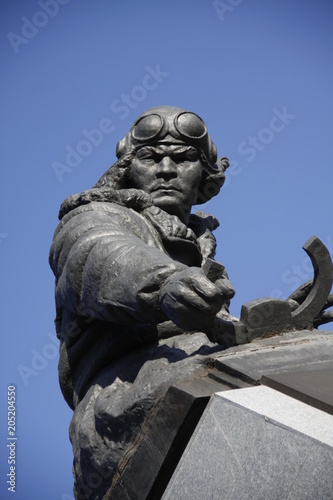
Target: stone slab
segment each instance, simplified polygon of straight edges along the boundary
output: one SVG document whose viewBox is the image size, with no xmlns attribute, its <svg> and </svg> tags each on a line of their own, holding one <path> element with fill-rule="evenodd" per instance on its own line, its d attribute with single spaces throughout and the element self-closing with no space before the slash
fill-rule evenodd
<svg viewBox="0 0 333 500">
<path fill-rule="evenodd" d="M 163 500 L 239 499 L 290 499 L 297 500 L 312 499 L 331 500 L 333 496 L 333 416 L 265 386 L 259 386 L 250 388 L 232 390 L 214 395 L 201 419 L 163 496 Z"/>
<path fill-rule="evenodd" d="M 212 378 L 208 376 L 179 382 L 170 386 L 162 400 L 154 409 L 140 435 L 137 445 L 128 453 L 125 461 L 120 465 L 118 475 L 113 481 L 113 485 L 103 497 L 103 500 L 113 499 L 122 500 L 155 500 L 161 497 L 189 441 L 212 395 L 218 391 L 230 390 L 229 384 L 220 378 Z"/>
<path fill-rule="evenodd" d="M 333 331 L 312 331 L 304 330 L 297 332 L 291 332 L 273 337 L 264 339 L 259 339 L 248 344 L 231 348 L 217 355 L 215 362 L 215 366 L 218 370 L 225 371 L 243 378 L 247 380 L 259 382 L 262 376 L 266 376 L 285 372 L 329 369 L 333 369 Z"/>
<path fill-rule="evenodd" d="M 261 382 L 262 384 L 277 390 L 315 407 L 323 411 L 325 411 L 333 415 L 333 369 L 326 369 L 324 370 L 315 370 L 295 372 L 290 372 L 262 377 Z"/>
</svg>

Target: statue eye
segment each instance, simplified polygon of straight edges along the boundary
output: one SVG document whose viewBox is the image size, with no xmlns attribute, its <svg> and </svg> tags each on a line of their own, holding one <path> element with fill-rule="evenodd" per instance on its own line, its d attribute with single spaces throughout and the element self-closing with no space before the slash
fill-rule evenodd
<svg viewBox="0 0 333 500">
<path fill-rule="evenodd" d="M 140 160 L 145 160 L 154 159 L 156 155 L 155 154 L 150 148 L 141 148 L 137 153 L 137 158 Z"/>
<path fill-rule="evenodd" d="M 186 160 L 191 161 L 197 161 L 199 158 L 198 151 L 196 149 L 192 148 L 185 153 Z"/>
<path fill-rule="evenodd" d="M 197 150 L 193 148 L 192 148 L 176 155 L 175 156 L 175 161 L 180 162 L 181 162 L 192 161 L 190 162 L 196 161 L 200 158 L 199 157 Z"/>
</svg>

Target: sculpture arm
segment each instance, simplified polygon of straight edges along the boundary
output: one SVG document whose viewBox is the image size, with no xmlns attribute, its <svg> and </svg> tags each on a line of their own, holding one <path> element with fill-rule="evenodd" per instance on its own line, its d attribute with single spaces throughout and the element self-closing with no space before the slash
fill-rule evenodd
<svg viewBox="0 0 333 500">
<path fill-rule="evenodd" d="M 84 315 L 87 310 L 92 311 L 96 318 L 119 323 L 130 324 L 134 321 L 142 323 L 155 323 L 168 319 L 160 309 L 159 294 L 162 284 L 172 275 L 187 268 L 186 266 L 173 260 L 157 247 L 158 243 L 140 216 L 123 207 L 116 206 L 109 204 L 93 203 L 78 208 L 66 215 L 56 231 L 50 254 L 50 264 L 56 277 L 56 298 L 57 304 L 80 314 Z"/>
</svg>

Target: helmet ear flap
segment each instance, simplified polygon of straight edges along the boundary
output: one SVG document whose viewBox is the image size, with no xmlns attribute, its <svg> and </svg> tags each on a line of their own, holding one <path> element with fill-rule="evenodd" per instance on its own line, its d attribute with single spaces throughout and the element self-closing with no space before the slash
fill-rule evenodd
<svg viewBox="0 0 333 500">
<path fill-rule="evenodd" d="M 122 156 L 123 156 L 125 148 L 126 139 L 126 135 L 124 138 L 119 141 L 118 142 L 116 148 L 116 155 L 118 159 Z"/>
<path fill-rule="evenodd" d="M 130 134 L 128 133 L 119 141 L 118 141 L 116 149 L 116 155 L 118 159 L 125 155 L 129 153 L 132 148 L 131 147 L 131 141 Z"/>
<path fill-rule="evenodd" d="M 203 157 L 201 157 L 201 161 L 204 166 L 201 181 L 199 187 L 197 199 L 194 205 L 205 203 L 214 197 L 219 193 L 220 189 L 223 185 L 225 180 L 225 171 L 229 166 L 229 161 L 227 157 L 223 157 L 216 159 L 216 161 L 213 165 L 209 161 L 208 162 L 202 151 Z"/>
<path fill-rule="evenodd" d="M 213 142 L 209 136 L 210 147 L 208 148 L 210 149 L 209 154 L 209 159 L 212 164 L 214 164 L 217 160 L 217 150 L 216 146 Z"/>
</svg>

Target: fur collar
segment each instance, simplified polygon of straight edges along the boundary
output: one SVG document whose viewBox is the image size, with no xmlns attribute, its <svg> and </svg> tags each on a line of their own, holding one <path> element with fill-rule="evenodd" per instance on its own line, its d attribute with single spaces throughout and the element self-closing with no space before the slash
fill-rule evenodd
<svg viewBox="0 0 333 500">
<path fill-rule="evenodd" d="M 176 238 L 180 238 L 190 240 L 197 244 L 204 259 L 208 257 L 214 257 L 216 249 L 216 240 L 212 233 L 219 225 L 218 220 L 213 216 L 200 211 L 195 214 L 191 214 L 188 226 L 182 223 L 178 217 L 169 214 L 163 210 L 153 205 L 152 199 L 149 194 L 141 190 L 135 188 L 118 190 L 108 187 L 93 188 L 68 197 L 62 204 L 59 211 L 59 219 L 61 219 L 70 211 L 80 206 L 93 202 L 106 202 L 113 203 L 130 208 L 140 213 L 148 219 L 165 239 Z"/>
</svg>

